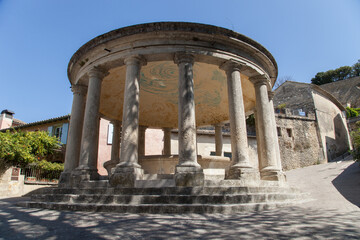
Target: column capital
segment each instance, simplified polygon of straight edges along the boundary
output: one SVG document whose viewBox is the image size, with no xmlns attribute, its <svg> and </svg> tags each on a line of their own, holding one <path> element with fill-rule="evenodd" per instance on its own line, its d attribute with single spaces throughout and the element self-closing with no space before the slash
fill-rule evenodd
<svg viewBox="0 0 360 240">
<path fill-rule="evenodd" d="M 126 65 L 136 65 L 145 66 L 147 63 L 147 61 L 145 57 L 141 55 L 131 55 L 133 56 L 129 56 L 124 59 L 125 66 Z"/>
<path fill-rule="evenodd" d="M 229 60 L 220 65 L 219 68 L 227 72 L 230 71 L 235 71 L 233 70 L 241 71 L 245 69 L 246 67 L 246 65 L 242 63 L 236 61 L 232 59 Z"/>
<path fill-rule="evenodd" d="M 260 75 L 258 75 L 254 77 L 250 77 L 249 80 L 256 86 L 265 85 L 270 86 L 269 83 L 270 79 L 264 74 Z"/>
<path fill-rule="evenodd" d="M 271 100 L 273 100 L 275 93 L 274 91 L 268 91 L 269 102 Z"/>
<path fill-rule="evenodd" d="M 174 57 L 174 61 L 178 66 L 181 63 L 189 63 L 193 64 L 194 62 L 194 56 L 191 54 L 184 52 L 177 52 Z"/>
<path fill-rule="evenodd" d="M 110 73 L 108 71 L 101 67 L 96 66 L 92 68 L 88 71 L 88 74 L 89 78 L 94 77 L 95 77 L 101 80 Z"/>
<path fill-rule="evenodd" d="M 86 95 L 87 91 L 87 86 L 83 85 L 72 85 L 71 88 L 71 92 L 72 90 L 73 94 L 78 94 L 84 96 Z"/>
</svg>

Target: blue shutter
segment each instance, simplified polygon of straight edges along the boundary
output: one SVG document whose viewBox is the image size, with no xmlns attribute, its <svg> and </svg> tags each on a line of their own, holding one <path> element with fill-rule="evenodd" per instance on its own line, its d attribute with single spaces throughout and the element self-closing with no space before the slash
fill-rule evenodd
<svg viewBox="0 0 360 240">
<path fill-rule="evenodd" d="M 51 126 L 49 127 L 48 128 L 48 135 L 51 136 L 53 135 L 52 130 L 53 132 L 53 127 Z"/>
<path fill-rule="evenodd" d="M 60 138 L 61 143 L 65 144 L 67 143 L 68 127 L 69 124 L 68 123 L 64 123 L 62 127 L 62 131 L 61 140 Z"/>
</svg>

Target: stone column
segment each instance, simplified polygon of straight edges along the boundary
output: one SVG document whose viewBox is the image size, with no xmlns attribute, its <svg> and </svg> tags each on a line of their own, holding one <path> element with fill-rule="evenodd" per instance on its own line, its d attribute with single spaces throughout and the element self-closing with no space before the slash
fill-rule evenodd
<svg viewBox="0 0 360 240">
<path fill-rule="evenodd" d="M 126 65 L 126 75 L 123 110 L 122 133 L 120 155 L 120 162 L 116 167 L 114 173 L 110 178 L 110 183 L 112 186 L 116 186 L 120 185 L 126 187 L 134 187 L 136 179 L 142 179 L 143 171 L 138 163 L 138 148 L 139 118 L 139 83 L 141 66 L 147 62 L 140 56 L 130 56 L 123 61 Z"/>
<path fill-rule="evenodd" d="M 145 126 L 139 126 L 139 140 L 138 145 L 139 143 L 138 150 L 138 155 L 139 157 L 144 156 L 145 156 L 145 134 L 147 127 Z"/>
<path fill-rule="evenodd" d="M 68 136 L 65 155 L 65 159 L 64 170 L 61 174 L 60 179 L 60 185 L 63 184 L 67 185 L 69 183 L 70 177 L 71 172 L 79 165 L 79 158 L 80 154 L 82 133 L 84 117 L 85 104 L 86 98 L 85 99 L 86 93 L 86 86 L 80 85 L 72 85 L 73 99 L 70 121 L 69 128 Z"/>
<path fill-rule="evenodd" d="M 119 120 L 113 120 L 111 122 L 113 126 L 112 144 L 111 153 L 111 157 L 110 161 L 106 161 L 103 165 L 106 170 L 107 170 L 109 178 L 111 176 L 112 172 L 111 172 L 114 167 L 120 162 L 120 149 L 121 135 L 120 137 L 121 129 L 121 124 Z"/>
<path fill-rule="evenodd" d="M 164 136 L 164 148 L 163 155 L 168 156 L 172 155 L 171 154 L 171 128 L 163 128 Z"/>
<path fill-rule="evenodd" d="M 277 181 L 281 180 L 282 176 L 281 172 L 278 166 L 276 153 L 275 148 L 274 128 L 273 121 L 273 110 L 270 105 L 268 94 L 268 79 L 264 76 L 260 76 L 249 79 L 254 83 L 256 99 L 256 116 L 257 132 L 258 152 L 260 173 L 261 179 L 266 180 L 270 180 Z"/>
<path fill-rule="evenodd" d="M 269 99 L 269 103 L 271 111 L 271 117 L 273 126 L 272 126 L 274 138 L 275 144 L 274 146 L 275 148 L 277 162 L 277 166 L 282 172 L 282 164 L 281 160 L 279 143 L 278 136 L 276 120 L 274 111 L 274 107 L 273 102 L 274 92 L 270 91 L 268 93 Z M 284 172 L 283 175 L 285 176 Z"/>
<path fill-rule="evenodd" d="M 218 156 L 222 156 L 223 140 L 222 129 L 222 125 L 220 124 L 216 124 L 215 127 L 215 155 Z"/>
<path fill-rule="evenodd" d="M 242 70 L 243 66 L 233 61 L 227 61 L 219 68 L 225 70 L 227 76 L 228 96 L 229 107 L 230 127 L 231 138 L 232 160 L 231 166 L 226 175 L 226 179 L 240 179 L 247 183 L 253 182 L 257 182 L 259 179 L 258 171 L 251 167 L 248 151 L 248 143 L 246 125 L 245 109 L 243 99 L 243 92 L 242 88 L 240 71 Z"/>
<path fill-rule="evenodd" d="M 77 182 L 85 180 L 94 180 L 98 179 L 99 175 L 97 171 L 97 154 L 98 142 L 99 120 L 99 112 L 101 89 L 101 84 L 103 79 L 106 75 L 104 71 L 99 68 L 95 67 L 88 72 L 89 79 L 84 121 L 80 155 L 80 165 L 78 166 L 73 174 L 75 178 L 73 179 Z"/>
<path fill-rule="evenodd" d="M 179 157 L 179 163 L 176 167 L 175 172 L 175 181 L 177 186 L 196 186 L 203 185 L 204 181 L 204 175 L 201 166 L 197 163 L 196 140 L 195 104 L 194 99 L 193 67 L 194 58 L 192 55 L 184 53 L 177 53 L 174 60 L 179 68 L 179 77 L 178 84 L 179 92 L 178 115 L 178 121 Z"/>
</svg>

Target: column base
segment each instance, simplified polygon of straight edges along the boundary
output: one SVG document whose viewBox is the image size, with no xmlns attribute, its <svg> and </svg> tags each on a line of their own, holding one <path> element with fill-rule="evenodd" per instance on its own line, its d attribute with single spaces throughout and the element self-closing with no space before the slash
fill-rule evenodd
<svg viewBox="0 0 360 240">
<path fill-rule="evenodd" d="M 175 182 L 176 186 L 182 187 L 186 187 L 203 186 L 204 184 L 204 175 L 203 171 L 204 170 L 199 167 L 189 166 L 176 166 L 175 173 Z"/>
<path fill-rule="evenodd" d="M 133 166 L 121 166 L 117 165 L 115 170 L 113 174 L 110 176 L 109 181 L 110 185 L 114 187 L 135 187 L 135 181 L 138 180 L 142 180 L 143 178 L 144 173 L 142 168 L 141 167 Z"/>
<path fill-rule="evenodd" d="M 246 185 L 254 185 L 259 184 L 260 180 L 260 176 L 259 172 L 255 169 L 250 167 L 245 168 L 239 167 L 231 167 L 226 173 L 225 179 L 231 179 L 240 180 Z"/>
<path fill-rule="evenodd" d="M 77 187 L 79 186 L 81 182 L 99 180 L 100 175 L 98 174 L 97 169 L 75 169 L 75 170 L 71 172 L 70 181 L 70 185 L 73 187 Z"/>
<path fill-rule="evenodd" d="M 286 177 L 285 173 L 279 170 L 273 169 L 267 169 L 265 168 L 261 170 L 260 173 L 261 180 L 271 181 L 286 182 Z"/>
<path fill-rule="evenodd" d="M 71 172 L 62 172 L 59 179 L 58 187 L 60 188 L 64 188 L 71 187 Z"/>
<path fill-rule="evenodd" d="M 107 170 L 109 178 L 110 178 L 110 177 L 113 173 L 116 170 L 114 169 L 119 162 L 119 160 L 110 160 L 108 161 L 107 161 L 103 163 L 103 167 Z"/>
</svg>

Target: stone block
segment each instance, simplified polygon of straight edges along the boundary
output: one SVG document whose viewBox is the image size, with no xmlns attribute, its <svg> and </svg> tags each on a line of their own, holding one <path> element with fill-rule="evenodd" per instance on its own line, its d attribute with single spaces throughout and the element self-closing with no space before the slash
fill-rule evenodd
<svg viewBox="0 0 360 240">
<path fill-rule="evenodd" d="M 202 169 L 201 168 L 184 166 L 177 166 L 175 172 L 175 185 L 181 187 L 186 187 L 203 186 L 204 184 L 204 174 Z"/>
<path fill-rule="evenodd" d="M 73 187 L 79 187 L 81 182 L 88 181 L 92 181 L 97 180 L 99 179 L 99 175 L 97 171 L 97 169 L 75 169 L 71 174 L 70 181 L 70 185 Z"/>
<path fill-rule="evenodd" d="M 135 181 L 138 180 L 142 180 L 144 174 L 143 169 L 142 169 L 138 167 L 117 167 L 115 171 L 110 177 L 109 182 L 112 187 L 135 187 Z"/>
<path fill-rule="evenodd" d="M 258 185 L 260 181 L 260 175 L 258 171 L 256 169 L 252 168 L 246 168 L 232 167 L 234 168 L 230 168 L 226 173 L 226 179 L 229 179 L 240 180 L 244 185 L 249 186 Z"/>
<path fill-rule="evenodd" d="M 71 172 L 62 172 L 59 179 L 58 187 L 62 188 L 66 188 L 71 186 Z"/>
<path fill-rule="evenodd" d="M 261 180 L 271 181 L 286 182 L 286 176 L 284 172 L 277 170 L 263 170 L 259 172 L 261 173 L 260 174 Z"/>
</svg>

